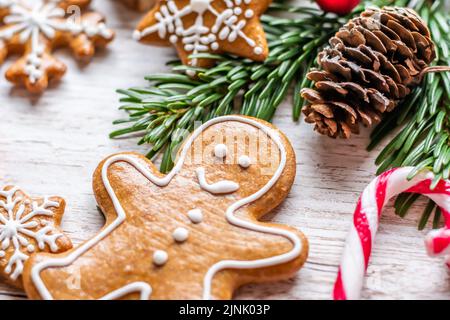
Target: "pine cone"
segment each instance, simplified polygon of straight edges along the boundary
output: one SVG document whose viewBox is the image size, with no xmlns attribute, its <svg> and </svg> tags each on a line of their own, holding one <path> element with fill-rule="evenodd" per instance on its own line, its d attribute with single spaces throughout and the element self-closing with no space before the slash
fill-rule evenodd
<svg viewBox="0 0 450 320">
<path fill-rule="evenodd" d="M 303 109 L 306 122 L 315 124 L 315 130 L 334 138 L 338 137 L 349 138 L 351 133 L 358 134 L 360 121 L 367 127 L 380 121 L 383 113 L 392 111 L 411 91 L 421 80 L 421 73 L 436 57 L 435 47 L 431 39 L 430 31 L 423 20 L 412 9 L 393 7 L 386 7 L 382 9 L 369 8 L 358 17 L 349 21 L 329 42 L 330 46 L 323 50 L 318 56 L 319 69 L 312 69 L 307 78 L 315 82 L 315 89 L 303 89 L 300 94 L 309 102 Z"/>
</svg>

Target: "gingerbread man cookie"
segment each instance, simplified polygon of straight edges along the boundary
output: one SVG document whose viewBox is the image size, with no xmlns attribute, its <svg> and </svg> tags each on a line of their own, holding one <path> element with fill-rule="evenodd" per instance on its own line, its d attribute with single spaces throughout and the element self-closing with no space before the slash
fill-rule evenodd
<svg viewBox="0 0 450 320">
<path fill-rule="evenodd" d="M 264 31 L 260 22 L 260 17 L 267 9 L 272 0 L 159 0 L 155 7 L 143 18 L 134 34 L 134 39 L 151 44 L 167 45 L 171 44 L 175 46 L 184 64 L 189 64 L 193 66 L 205 67 L 210 65 L 212 61 L 207 59 L 190 59 L 189 55 L 201 53 L 228 53 L 258 61 L 264 61 L 267 57 L 269 51 Z"/>
<path fill-rule="evenodd" d="M 24 275 L 25 290 L 30 298 L 39 299 L 230 299 L 235 289 L 247 283 L 270 281 L 289 278 L 302 266 L 307 256 L 308 244 L 303 234 L 293 228 L 272 223 L 260 222 L 259 219 L 281 203 L 291 188 L 295 175 L 295 155 L 289 142 L 283 134 L 266 122 L 242 116 L 223 116 L 209 121 L 195 131 L 180 148 L 174 169 L 167 175 L 161 174 L 149 160 L 138 154 L 124 153 L 111 156 L 102 162 L 94 174 L 93 185 L 97 201 L 106 218 L 106 224 L 97 235 L 77 248 L 61 254 L 37 254 L 27 263 Z M 66 286 L 67 280 L 75 277 L 77 285 Z"/>
<path fill-rule="evenodd" d="M 59 80 L 65 73 L 66 67 L 63 63 L 53 57 L 52 52 L 55 47 L 69 46 L 77 58 L 87 60 L 94 55 L 96 47 L 103 47 L 113 39 L 114 33 L 105 26 L 104 19 L 101 15 L 95 12 L 81 13 L 81 9 L 89 6 L 90 0 L 2 0 L 0 4 L 0 63 L 4 61 L 7 56 L 13 54 L 18 54 L 22 56 L 6 71 L 6 78 L 13 83 L 23 85 L 32 93 L 40 93 L 46 89 L 50 80 Z"/>
<path fill-rule="evenodd" d="M 45 251 L 50 252 L 61 252 L 70 249 L 72 246 L 70 239 L 64 235 L 59 228 L 65 207 L 65 203 L 63 199 L 56 197 L 33 198 L 28 196 L 19 187 L 8 186 L 0 191 L 0 274 L 7 282 L 17 287 L 22 287 L 22 281 L 21 277 L 24 263 L 32 253 Z"/>
</svg>

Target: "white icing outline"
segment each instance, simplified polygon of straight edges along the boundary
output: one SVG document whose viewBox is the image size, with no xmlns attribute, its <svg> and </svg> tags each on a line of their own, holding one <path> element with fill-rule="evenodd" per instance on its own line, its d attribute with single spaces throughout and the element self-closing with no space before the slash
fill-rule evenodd
<svg viewBox="0 0 450 320">
<path fill-rule="evenodd" d="M 152 288 L 147 283 L 143 282 L 134 282 L 110 293 L 99 299 L 100 300 L 111 300 L 119 298 L 131 293 L 138 292 L 140 292 L 140 300 L 148 300 L 152 292 Z"/>
<path fill-rule="evenodd" d="M 63 267 L 72 263 L 79 257 L 116 229 L 126 219 L 126 214 L 110 184 L 107 174 L 109 167 L 116 162 L 123 161 L 132 165 L 149 180 L 160 187 L 167 186 L 173 178 L 181 169 L 187 154 L 194 140 L 206 129 L 215 124 L 227 121 L 235 121 L 251 125 L 261 130 L 271 138 L 279 148 L 281 157 L 279 167 L 266 185 L 255 193 L 232 204 L 226 211 L 226 219 L 230 224 L 250 230 L 285 237 L 293 244 L 293 249 L 286 253 L 273 257 L 250 261 L 223 260 L 217 263 L 210 268 L 204 278 L 203 299 L 211 300 L 211 290 L 213 277 L 218 272 L 225 269 L 249 269 L 269 267 L 282 264 L 293 260 L 300 256 L 302 249 L 301 239 L 294 233 L 283 229 L 264 226 L 235 217 L 234 212 L 240 208 L 259 199 L 273 187 L 281 176 L 286 164 L 286 150 L 280 137 L 276 131 L 267 127 L 259 122 L 249 118 L 230 115 L 213 119 L 200 126 L 187 140 L 173 169 L 164 177 L 155 176 L 147 167 L 142 164 L 140 159 L 125 155 L 117 155 L 107 159 L 102 168 L 102 180 L 116 210 L 117 218 L 97 235 L 77 248 L 64 258 L 57 258 L 41 262 L 32 267 L 31 274 L 31 279 L 42 298 L 48 300 L 54 299 L 39 276 L 42 271 L 50 267 Z M 138 291 L 143 292 L 142 282 L 135 282 L 104 296 L 107 297 L 117 297 L 118 293 L 126 294 Z M 151 293 L 151 288 L 147 283 L 147 288 Z"/>
</svg>

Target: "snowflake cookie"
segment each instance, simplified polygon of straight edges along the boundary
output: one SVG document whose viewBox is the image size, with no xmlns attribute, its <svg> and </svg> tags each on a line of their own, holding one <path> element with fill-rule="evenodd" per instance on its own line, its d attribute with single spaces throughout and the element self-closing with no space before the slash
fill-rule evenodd
<svg viewBox="0 0 450 320">
<path fill-rule="evenodd" d="M 211 64 L 211 60 L 205 59 L 188 58 L 191 54 L 206 53 L 228 53 L 258 61 L 264 61 L 268 55 L 268 47 L 264 31 L 259 19 L 262 13 L 267 9 L 272 0 L 159 0 L 158 4 L 143 18 L 134 34 L 134 38 L 150 44 L 173 45 L 175 46 L 184 64 L 189 64 L 193 66 L 205 67 Z"/>
<path fill-rule="evenodd" d="M 106 225 L 94 237 L 72 250 L 58 254 L 35 254 L 26 265 L 23 277 L 25 290 L 31 299 L 230 299 L 237 288 L 247 283 L 272 281 L 289 278 L 301 268 L 308 254 L 307 238 L 295 228 L 259 220 L 286 199 L 294 180 L 296 164 L 294 152 L 287 138 L 270 124 L 253 118 L 238 116 L 223 116 L 206 122 L 187 139 L 177 156 L 177 164 L 167 176 L 158 172 L 152 162 L 141 155 L 130 153 L 113 154 L 100 164 L 94 175 L 93 184 L 96 199 L 106 218 Z"/>
<path fill-rule="evenodd" d="M 0 274 L 10 283 L 18 287 L 22 286 L 21 277 L 25 262 L 32 253 L 39 252 L 61 252 L 70 249 L 72 246 L 70 239 L 63 234 L 59 228 L 60 223 L 65 209 L 65 203 L 63 199 L 56 197 L 32 198 L 28 196 L 18 187 L 9 186 L 0 191 Z"/>
<path fill-rule="evenodd" d="M 90 4 L 91 0 L 0 0 L 0 63 L 10 54 L 18 54 L 22 56 L 6 71 L 6 78 L 13 83 L 24 85 L 31 93 L 40 93 L 46 89 L 50 80 L 58 80 L 65 74 L 66 66 L 52 55 L 53 49 L 63 46 L 69 46 L 76 57 L 81 60 L 87 60 L 94 55 L 96 47 L 103 47 L 113 39 L 114 33 L 105 26 L 104 19 L 101 15 L 95 12 L 82 13 L 82 10 Z"/>
<path fill-rule="evenodd" d="M 139 11 L 143 11 L 150 10 L 153 5 L 155 4 L 155 0 L 122 0 L 125 4 Z"/>
</svg>

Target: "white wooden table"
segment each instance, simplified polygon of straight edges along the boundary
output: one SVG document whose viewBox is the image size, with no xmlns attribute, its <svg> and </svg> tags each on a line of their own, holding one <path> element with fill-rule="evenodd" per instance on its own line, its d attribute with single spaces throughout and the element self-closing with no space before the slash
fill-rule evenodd
<svg viewBox="0 0 450 320">
<path fill-rule="evenodd" d="M 0 184 L 17 184 L 33 195 L 55 194 L 64 197 L 68 204 L 62 227 L 76 244 L 93 236 L 103 225 L 103 217 L 97 209 L 91 187 L 91 176 L 98 163 L 109 154 L 121 151 L 145 151 L 146 147 L 135 146 L 136 140 L 109 140 L 108 133 L 115 129 L 111 122 L 125 115 L 118 109 L 118 98 L 114 89 L 146 84 L 143 78 L 148 73 L 166 71 L 165 62 L 175 56 L 172 49 L 145 46 L 134 42 L 130 33 L 141 15 L 130 11 L 114 1 L 96 0 L 93 6 L 107 15 L 109 25 L 117 31 L 117 39 L 107 50 L 98 54 L 90 65 L 80 67 L 66 50 L 57 51 L 57 56 L 69 66 L 68 73 L 61 83 L 53 87 L 39 98 L 32 98 L 22 89 L 13 87 L 1 76 L 0 85 Z M 278 110 L 274 121 L 291 139 L 296 150 L 298 174 L 290 196 L 272 217 L 275 221 L 292 225 L 300 229 L 308 236 L 310 243 L 310 254 L 308 262 L 295 278 L 283 282 L 261 285 L 252 285 L 241 289 L 236 295 L 236 299 L 329 299 L 345 238 L 351 222 L 352 213 L 359 194 L 375 175 L 374 159 L 380 150 L 369 153 L 365 151 L 368 141 L 368 131 L 347 141 L 330 139 L 314 133 L 311 126 L 304 123 L 296 124 L 292 122 L 290 104 L 288 100 Z M 431 259 L 426 255 L 423 243 L 424 232 L 417 231 L 416 223 L 423 205 L 405 220 L 396 217 L 391 207 L 385 210 L 370 265 L 363 295 L 364 299 L 450 299 L 449 274 L 441 259 Z M 25 298 L 25 294 L 6 285 L 0 285 L 0 297 L 7 299 Z M 3 67 L 1 73 L 11 63 L 11 58 Z"/>
</svg>

